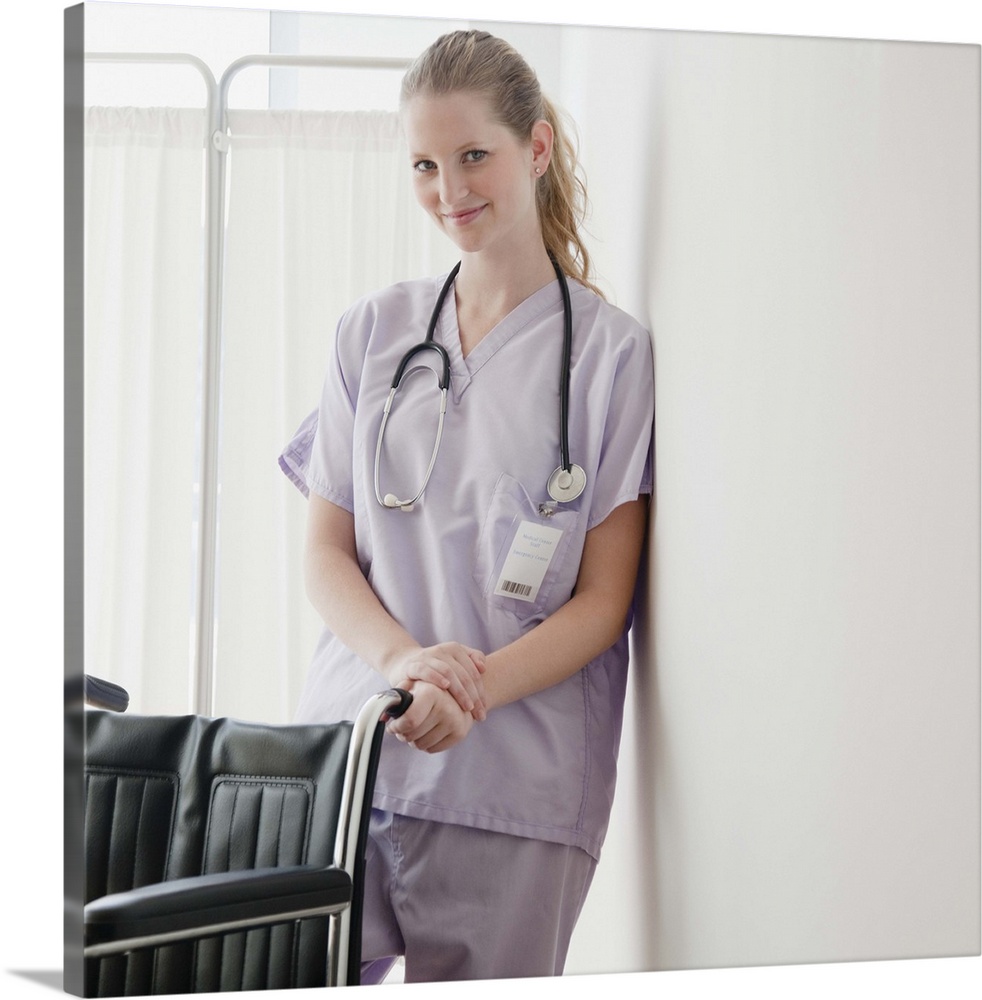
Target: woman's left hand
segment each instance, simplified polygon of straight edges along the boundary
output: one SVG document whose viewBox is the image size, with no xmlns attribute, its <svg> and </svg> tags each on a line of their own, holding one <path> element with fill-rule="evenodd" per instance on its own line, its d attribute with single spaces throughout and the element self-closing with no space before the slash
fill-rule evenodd
<svg viewBox="0 0 982 1000">
<path fill-rule="evenodd" d="M 436 753 L 446 750 L 460 742 L 468 735 L 475 721 L 471 713 L 464 712 L 450 693 L 427 682 L 412 683 L 413 704 L 402 716 L 389 722 L 386 727 L 387 732 L 423 752 Z"/>
</svg>

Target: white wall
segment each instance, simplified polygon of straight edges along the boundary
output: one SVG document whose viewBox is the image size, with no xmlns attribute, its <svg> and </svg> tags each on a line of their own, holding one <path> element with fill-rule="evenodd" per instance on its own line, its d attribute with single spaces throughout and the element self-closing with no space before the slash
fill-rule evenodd
<svg viewBox="0 0 982 1000">
<path fill-rule="evenodd" d="M 84 8 L 86 52 L 171 52 L 190 53 L 203 61 L 217 81 L 231 62 L 245 54 L 268 51 L 270 11 L 260 10 L 225 10 L 204 6 L 172 6 L 149 4 L 86 2 Z M 128 63 L 123 66 L 87 62 L 85 69 L 85 99 L 87 106 L 108 105 L 156 106 L 185 108 L 204 107 L 206 97 L 205 85 L 199 72 L 191 66 L 143 65 Z M 265 75 L 247 73 L 234 87 L 239 107 L 267 107 L 268 85 Z"/>
<path fill-rule="evenodd" d="M 616 187 L 592 186 L 608 242 L 597 258 L 610 275 L 624 268 L 634 309 L 638 268 L 644 268 L 642 312 L 655 340 L 657 498 L 633 723 L 625 749 L 618 820 L 602 862 L 595 899 L 638 898 L 644 929 L 616 926 L 618 909 L 590 910 L 578 931 L 575 965 L 586 971 L 594 941 L 615 942 L 606 969 L 674 968 L 966 954 L 979 952 L 979 49 L 972 47 L 672 33 L 625 33 L 588 54 L 577 82 L 589 105 L 601 93 L 608 112 L 580 115 L 596 179 L 621 175 L 617 207 L 606 202 Z M 618 56 L 632 74 L 606 71 Z"/>
</svg>

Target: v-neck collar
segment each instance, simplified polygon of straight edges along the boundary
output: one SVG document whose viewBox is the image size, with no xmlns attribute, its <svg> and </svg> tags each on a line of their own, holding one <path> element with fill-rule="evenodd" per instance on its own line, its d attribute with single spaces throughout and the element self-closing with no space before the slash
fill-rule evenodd
<svg viewBox="0 0 982 1000">
<path fill-rule="evenodd" d="M 465 358 L 462 351 L 454 291 L 454 285 L 449 289 L 441 310 L 437 326 L 437 337 L 446 349 L 451 362 L 451 392 L 455 402 L 459 401 L 470 382 L 490 359 L 516 335 L 542 314 L 558 306 L 561 320 L 562 306 L 558 279 L 554 279 L 531 294 L 504 317 L 488 332 Z"/>
</svg>

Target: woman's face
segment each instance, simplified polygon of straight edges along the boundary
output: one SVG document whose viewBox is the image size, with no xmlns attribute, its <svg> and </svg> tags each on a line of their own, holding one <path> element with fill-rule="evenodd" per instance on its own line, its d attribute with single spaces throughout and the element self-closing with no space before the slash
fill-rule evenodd
<svg viewBox="0 0 982 1000">
<path fill-rule="evenodd" d="M 439 226 L 464 253 L 513 254 L 542 242 L 535 201 L 535 182 L 548 166 L 552 134 L 547 122 L 537 122 L 530 140 L 522 143 L 510 129 L 496 121 L 486 98 L 472 91 L 435 96 L 415 96 L 403 108 L 403 123 L 409 147 L 416 198 Z"/>
</svg>

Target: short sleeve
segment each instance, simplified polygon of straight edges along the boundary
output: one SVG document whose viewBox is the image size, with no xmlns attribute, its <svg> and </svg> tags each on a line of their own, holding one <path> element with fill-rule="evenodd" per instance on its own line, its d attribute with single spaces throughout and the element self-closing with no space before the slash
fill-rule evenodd
<svg viewBox="0 0 982 1000">
<path fill-rule="evenodd" d="M 345 379 L 340 356 L 345 320 L 343 316 L 338 327 L 322 389 L 318 408 L 307 416 L 279 457 L 280 468 L 306 497 L 311 491 L 350 512 L 354 511 L 354 497 L 352 459 L 353 452 L 354 404 Z"/>
<path fill-rule="evenodd" d="M 587 526 L 588 530 L 600 524 L 618 506 L 653 491 L 653 465 L 652 456 L 654 405 L 654 384 L 651 339 L 647 331 L 632 321 L 631 330 L 620 347 L 608 398 L 595 488 Z"/>
<path fill-rule="evenodd" d="M 318 410 L 314 409 L 303 421 L 293 437 L 278 457 L 279 466 L 284 473 L 306 498 L 310 494 L 307 482 L 307 471 L 318 420 Z"/>
</svg>

